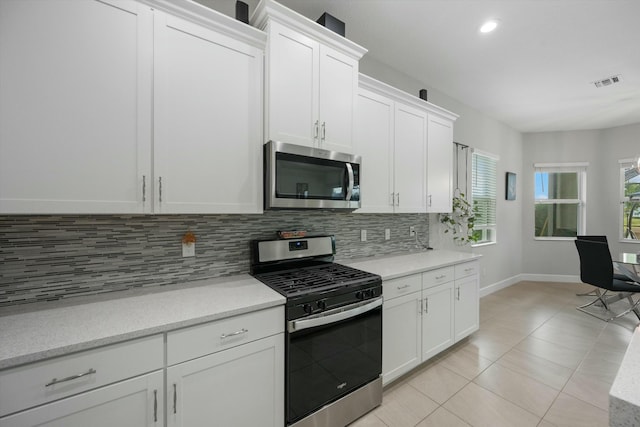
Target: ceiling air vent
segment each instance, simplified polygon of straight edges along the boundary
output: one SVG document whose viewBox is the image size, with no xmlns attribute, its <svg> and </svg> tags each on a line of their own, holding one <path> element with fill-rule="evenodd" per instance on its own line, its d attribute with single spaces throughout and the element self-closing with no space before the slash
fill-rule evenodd
<svg viewBox="0 0 640 427">
<path fill-rule="evenodd" d="M 616 75 L 592 82 L 597 88 L 609 86 L 614 84 L 619 83 L 622 81 L 621 75 Z"/>
</svg>

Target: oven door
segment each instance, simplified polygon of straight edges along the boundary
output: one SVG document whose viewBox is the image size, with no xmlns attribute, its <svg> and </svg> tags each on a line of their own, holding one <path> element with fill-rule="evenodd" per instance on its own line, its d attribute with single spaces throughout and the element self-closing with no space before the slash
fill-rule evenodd
<svg viewBox="0 0 640 427">
<path fill-rule="evenodd" d="M 289 321 L 287 326 L 286 381 L 286 401 L 287 423 L 291 424 L 381 376 L 382 364 L 382 297 L 331 310 L 299 320 Z"/>
</svg>

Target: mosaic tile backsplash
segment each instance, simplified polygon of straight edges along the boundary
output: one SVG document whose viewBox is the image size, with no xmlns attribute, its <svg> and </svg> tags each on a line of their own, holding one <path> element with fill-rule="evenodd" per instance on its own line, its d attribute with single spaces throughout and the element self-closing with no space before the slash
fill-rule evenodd
<svg viewBox="0 0 640 427">
<path fill-rule="evenodd" d="M 276 230 L 306 230 L 311 233 L 326 233 L 336 235 L 336 261 L 386 254 L 400 253 L 415 249 L 415 238 L 409 236 L 409 226 L 415 226 L 421 241 L 428 243 L 429 218 L 427 214 L 365 214 L 322 211 L 268 211 L 261 215 L 178 215 L 162 216 L 140 215 L 93 215 L 0 216 L 0 307 L 126 290 L 132 288 L 164 285 L 249 272 L 249 240 L 275 237 Z M 182 258 L 181 238 L 189 229 L 197 236 L 196 257 Z M 361 229 L 367 229 L 367 242 L 360 242 Z M 391 229 L 391 240 L 384 240 L 385 228 Z"/>
</svg>

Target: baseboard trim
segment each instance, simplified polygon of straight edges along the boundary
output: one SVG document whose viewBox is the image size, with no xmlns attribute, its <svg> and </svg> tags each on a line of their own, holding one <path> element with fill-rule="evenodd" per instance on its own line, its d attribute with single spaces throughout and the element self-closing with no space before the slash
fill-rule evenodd
<svg viewBox="0 0 640 427">
<path fill-rule="evenodd" d="M 554 282 L 571 283 L 581 283 L 579 276 L 569 275 L 541 274 L 526 274 L 519 274 L 495 283 L 491 284 L 480 289 L 480 296 L 481 298 L 488 295 L 511 286 L 519 282 L 524 281 Z"/>
</svg>

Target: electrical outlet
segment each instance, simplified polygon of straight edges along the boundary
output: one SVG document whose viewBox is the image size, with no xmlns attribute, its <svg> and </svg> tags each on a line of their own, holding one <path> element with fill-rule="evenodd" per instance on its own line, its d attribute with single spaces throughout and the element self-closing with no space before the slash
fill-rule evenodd
<svg viewBox="0 0 640 427">
<path fill-rule="evenodd" d="M 182 256 L 185 257 L 195 257 L 195 243 L 183 243 L 182 246 Z"/>
<path fill-rule="evenodd" d="M 365 230 L 361 230 L 361 240 L 362 242 L 367 241 L 367 231 Z"/>
<path fill-rule="evenodd" d="M 385 240 L 389 240 L 391 236 L 390 231 L 390 229 L 385 229 Z"/>
<path fill-rule="evenodd" d="M 410 237 L 414 237 L 416 232 L 415 231 L 415 226 L 410 226 L 409 231 L 409 235 Z"/>
</svg>

